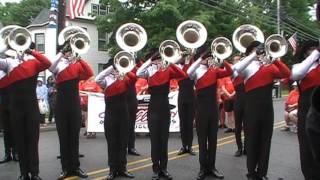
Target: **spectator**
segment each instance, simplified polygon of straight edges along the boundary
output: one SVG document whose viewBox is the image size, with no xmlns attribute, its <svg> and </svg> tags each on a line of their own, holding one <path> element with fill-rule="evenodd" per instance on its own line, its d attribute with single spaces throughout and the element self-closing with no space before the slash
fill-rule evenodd
<svg viewBox="0 0 320 180">
<path fill-rule="evenodd" d="M 46 85 L 48 89 L 48 96 L 49 112 L 49 120 L 48 118 L 49 123 L 52 123 L 53 122 L 52 119 L 55 118 L 54 110 L 55 112 L 56 95 L 57 91 L 54 78 L 52 77 L 54 76 L 49 76 L 47 80 L 47 85 Z"/>
<path fill-rule="evenodd" d="M 85 92 L 102 92 L 102 90 L 97 84 L 94 80 L 96 78 L 93 76 L 87 80 L 82 82 L 83 83 L 79 83 L 79 90 L 84 92 L 80 92 L 81 100 L 81 105 L 83 117 L 83 119 L 86 129 L 88 126 L 88 94 L 86 93 Z M 87 136 L 87 138 L 94 138 L 96 137 L 96 133 L 94 132 L 85 132 L 85 136 Z"/>
<path fill-rule="evenodd" d="M 228 128 L 225 131 L 225 133 L 235 132 L 235 124 L 233 107 L 233 103 L 235 94 L 235 90 L 231 79 L 230 77 L 226 77 L 222 79 L 221 84 L 221 92 L 223 103 L 224 110 L 226 113 L 227 121 L 228 125 L 227 123 Z"/>
<path fill-rule="evenodd" d="M 41 126 L 45 126 L 45 115 L 48 109 L 49 108 L 47 108 L 43 106 L 47 105 L 47 101 L 48 91 L 47 87 L 43 84 L 43 82 L 42 78 L 38 78 L 37 83 L 36 93 L 37 95 L 37 99 L 40 106 L 40 124 Z"/>
<path fill-rule="evenodd" d="M 221 98 L 222 92 L 221 87 L 222 83 L 222 79 L 218 79 L 217 82 L 217 101 L 218 105 L 219 121 L 219 128 L 227 128 L 227 126 L 225 124 L 225 112 L 224 110 L 222 96 Z"/>
<path fill-rule="evenodd" d="M 285 104 L 285 112 L 284 114 L 286 125 L 287 126 L 282 129 L 284 131 L 290 131 L 296 133 L 297 133 L 297 124 L 298 116 L 297 118 L 298 106 L 299 93 L 298 89 L 297 84 L 295 81 L 292 85 L 293 86 L 293 90 L 290 91 L 289 95 Z"/>
</svg>

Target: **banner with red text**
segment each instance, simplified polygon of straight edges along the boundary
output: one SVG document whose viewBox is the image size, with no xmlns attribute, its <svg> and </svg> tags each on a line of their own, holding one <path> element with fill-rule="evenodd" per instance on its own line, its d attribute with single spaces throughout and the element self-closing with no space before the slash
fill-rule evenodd
<svg viewBox="0 0 320 180">
<path fill-rule="evenodd" d="M 87 132 L 104 132 L 104 119 L 105 113 L 104 115 L 105 110 L 104 95 L 99 93 L 89 93 L 88 104 L 88 127 Z M 135 132 L 149 132 L 147 120 L 147 116 L 148 106 L 150 98 L 150 95 L 146 94 L 147 95 L 137 95 L 138 104 L 138 108 L 136 121 Z M 178 113 L 178 106 L 177 102 L 178 96 L 178 91 L 173 91 L 168 94 L 171 114 L 170 132 L 179 132 L 179 122 L 180 124 Z"/>
</svg>

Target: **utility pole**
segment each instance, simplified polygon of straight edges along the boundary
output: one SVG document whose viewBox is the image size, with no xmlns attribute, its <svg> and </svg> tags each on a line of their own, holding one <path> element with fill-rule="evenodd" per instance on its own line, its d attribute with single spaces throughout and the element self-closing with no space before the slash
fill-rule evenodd
<svg viewBox="0 0 320 180">
<path fill-rule="evenodd" d="M 277 0 L 277 33 L 280 34 L 281 32 L 280 27 L 280 23 L 281 19 L 280 16 L 281 4 L 280 0 Z"/>
</svg>

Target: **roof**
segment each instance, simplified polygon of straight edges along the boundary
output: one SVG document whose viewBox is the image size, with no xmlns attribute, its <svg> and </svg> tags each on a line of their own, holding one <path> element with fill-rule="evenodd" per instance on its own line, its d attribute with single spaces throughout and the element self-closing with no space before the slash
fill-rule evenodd
<svg viewBox="0 0 320 180">
<path fill-rule="evenodd" d="M 37 16 L 31 23 L 29 26 L 39 25 L 43 25 L 49 22 L 49 9 L 45 8 L 43 9 L 42 9 L 40 13 Z"/>
</svg>

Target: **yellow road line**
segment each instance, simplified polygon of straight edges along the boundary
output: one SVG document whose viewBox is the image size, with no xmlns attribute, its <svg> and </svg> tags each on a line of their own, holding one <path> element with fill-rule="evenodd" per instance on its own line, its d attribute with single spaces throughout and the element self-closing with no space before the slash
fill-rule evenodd
<svg viewBox="0 0 320 180">
<path fill-rule="evenodd" d="M 219 147 L 223 145 L 231 143 L 235 141 L 234 136 L 235 135 L 231 135 L 223 138 L 220 138 L 216 141 L 218 142 L 217 147 Z M 129 166 L 145 162 L 151 160 L 151 157 L 147 157 L 149 158 L 146 158 L 134 161 L 127 163 L 127 166 Z M 109 171 L 109 168 L 103 168 L 105 169 L 96 170 L 88 173 L 89 176 L 92 176 L 98 174 L 104 173 Z M 128 170 L 132 172 L 135 171 L 151 166 L 149 165 L 153 163 L 149 163 L 145 165 L 130 169 Z M 167 159 L 169 160 L 172 160 L 185 157 L 187 156 L 191 156 L 188 154 L 177 156 L 179 155 L 177 155 Z M 283 121 L 279 122 L 274 124 L 274 129 L 284 126 L 285 122 Z M 178 153 L 179 150 L 175 150 L 168 153 L 168 155 L 170 155 Z M 65 180 L 70 180 L 77 179 L 77 177 L 68 177 L 70 178 L 65 178 Z M 219 143 L 219 142 L 233 138 L 232 140 L 227 141 L 223 143 Z M 198 148 L 198 145 L 194 145 L 193 148 Z M 101 180 L 99 179 L 93 179 L 96 180 Z M 195 151 L 198 152 L 198 150 Z M 242 134 L 243 136 L 243 133 Z"/>
</svg>

